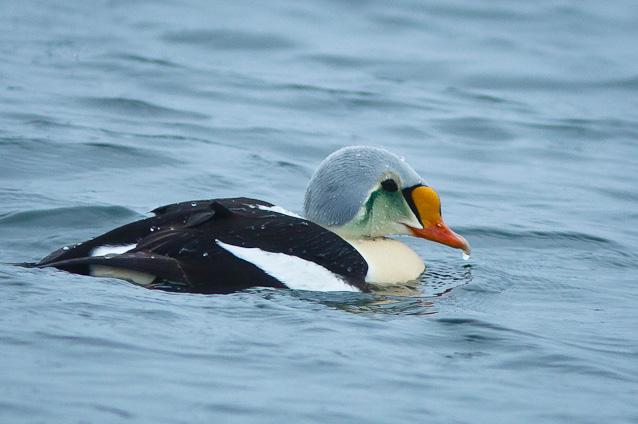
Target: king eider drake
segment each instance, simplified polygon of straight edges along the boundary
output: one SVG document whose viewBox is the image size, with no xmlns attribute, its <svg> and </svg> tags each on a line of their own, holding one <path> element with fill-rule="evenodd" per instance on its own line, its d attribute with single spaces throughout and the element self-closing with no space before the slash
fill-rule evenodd
<svg viewBox="0 0 638 424">
<path fill-rule="evenodd" d="M 369 291 L 372 285 L 395 284 L 416 280 L 424 270 L 424 263 L 412 249 L 388 235 L 410 235 L 435 241 L 470 253 L 469 242 L 448 228 L 442 219 L 439 197 L 403 159 L 383 149 L 363 146 L 341 148 L 325 159 L 312 177 L 307 188 L 304 205 L 305 219 L 267 202 L 246 198 L 234 198 L 190 201 L 159 207 L 153 211 L 154 216 L 125 225 L 85 242 L 59 249 L 35 264 L 24 264 L 36 267 L 52 267 L 79 274 L 125 279 L 148 288 L 197 293 L 226 293 L 256 286 L 328 291 Z"/>
</svg>

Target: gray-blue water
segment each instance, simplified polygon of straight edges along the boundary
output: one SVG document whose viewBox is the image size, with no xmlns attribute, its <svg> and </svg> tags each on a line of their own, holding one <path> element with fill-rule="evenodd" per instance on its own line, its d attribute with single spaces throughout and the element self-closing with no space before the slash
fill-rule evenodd
<svg viewBox="0 0 638 424">
<path fill-rule="evenodd" d="M 258 290 L 215 297 L 150 291 L 119 281 L 0 265 L 0 422 L 137 422 L 160 423 L 263 422 L 436 423 L 634 423 L 638 421 L 638 174 L 638 4 L 633 1 L 317 1 L 1 1 L 0 6 L 0 263 L 36 260 L 62 245 L 84 239 L 137 218 L 156 206 L 189 199 L 241 196 L 257 197 L 300 212 L 306 183 L 317 164 L 337 147 L 352 144 L 379 144 L 405 157 L 441 195 L 446 222 L 473 243 L 474 255 L 466 264 L 459 252 L 421 240 L 410 241 L 429 266 L 419 285 L 374 295 Z"/>
</svg>

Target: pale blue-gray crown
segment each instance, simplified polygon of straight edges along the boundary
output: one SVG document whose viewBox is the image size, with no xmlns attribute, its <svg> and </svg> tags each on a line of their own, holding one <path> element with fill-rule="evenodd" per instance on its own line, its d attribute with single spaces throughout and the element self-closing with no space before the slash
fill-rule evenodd
<svg viewBox="0 0 638 424">
<path fill-rule="evenodd" d="M 327 157 L 319 166 L 312 177 L 307 188 L 304 203 L 304 212 L 306 218 L 322 226 L 338 226 L 346 224 L 354 218 L 368 199 L 370 193 L 378 187 L 379 183 L 389 178 L 393 178 L 401 190 L 422 183 L 421 177 L 400 157 L 384 149 L 368 146 L 349 146 L 336 151 Z"/>
</svg>

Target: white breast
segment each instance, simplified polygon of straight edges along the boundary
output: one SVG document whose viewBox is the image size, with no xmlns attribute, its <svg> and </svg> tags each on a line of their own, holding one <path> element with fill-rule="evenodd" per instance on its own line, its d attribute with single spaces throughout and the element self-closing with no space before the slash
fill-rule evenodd
<svg viewBox="0 0 638 424">
<path fill-rule="evenodd" d="M 368 265 L 368 272 L 366 276 L 366 281 L 373 284 L 395 284 L 408 282 L 418 279 L 425 269 L 424 263 L 417 253 L 405 244 L 397 240 L 386 238 L 376 238 L 374 239 L 367 239 L 347 240 L 363 257 L 366 261 Z"/>
</svg>

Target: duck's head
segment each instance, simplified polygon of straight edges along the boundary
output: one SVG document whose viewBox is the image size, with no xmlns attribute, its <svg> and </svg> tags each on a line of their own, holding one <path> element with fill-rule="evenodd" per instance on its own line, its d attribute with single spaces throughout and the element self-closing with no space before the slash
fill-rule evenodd
<svg viewBox="0 0 638 424">
<path fill-rule="evenodd" d="M 329 156 L 321 163 L 311 179 L 306 192 L 304 206 L 306 218 L 337 233 L 347 239 L 373 238 L 396 234 L 406 234 L 423 238 L 463 250 L 466 254 L 470 254 L 470 245 L 465 239 L 452 231 L 443 221 L 439 196 L 432 188 L 424 184 L 422 178 L 401 158 L 383 149 L 366 146 L 352 146 L 340 149 Z"/>
</svg>

